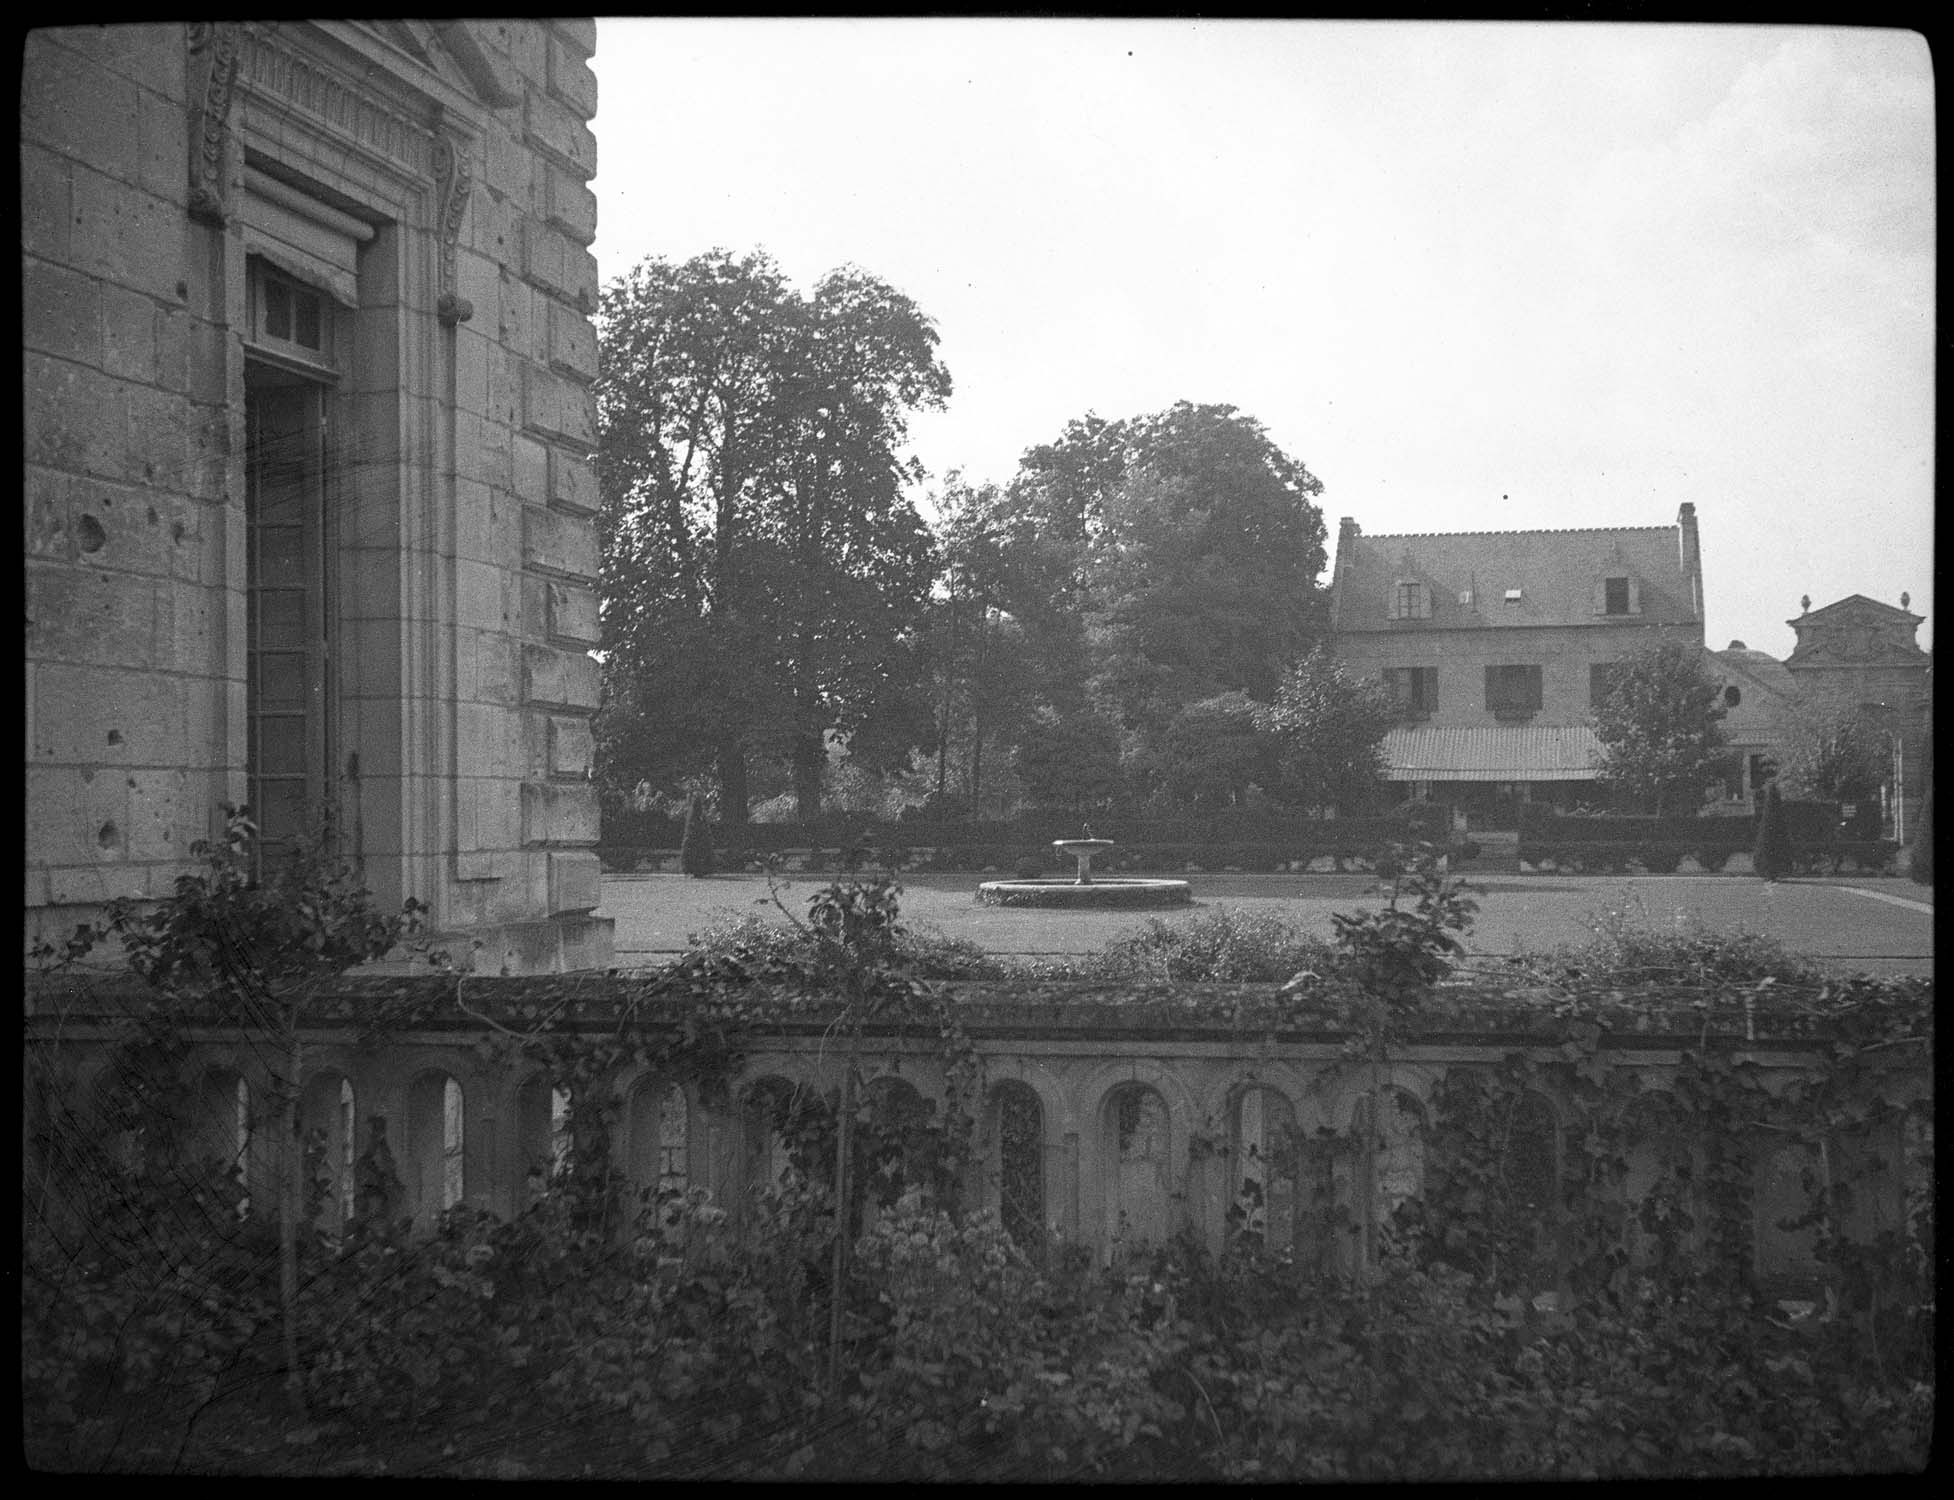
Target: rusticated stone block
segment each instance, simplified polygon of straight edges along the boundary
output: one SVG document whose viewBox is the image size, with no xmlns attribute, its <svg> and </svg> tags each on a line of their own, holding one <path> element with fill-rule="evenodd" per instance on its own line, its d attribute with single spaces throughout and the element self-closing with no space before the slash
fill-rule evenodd
<svg viewBox="0 0 1954 1500">
<path fill-rule="evenodd" d="M 575 110 L 532 88 L 527 93 L 525 105 L 525 123 L 527 136 L 534 145 L 558 158 L 588 178 L 593 174 L 595 159 L 595 139 L 584 118 Z"/>
<path fill-rule="evenodd" d="M 601 639 L 595 590 L 552 580 L 547 585 L 548 630 L 551 638 L 581 645 L 594 645 Z"/>
<path fill-rule="evenodd" d="M 596 788 L 588 783 L 523 782 L 521 786 L 522 831 L 525 845 L 552 844 L 591 845 L 597 841 L 599 824 Z"/>
<path fill-rule="evenodd" d="M 598 857 L 590 852 L 552 853 L 549 857 L 549 910 L 551 915 L 591 911 L 602 903 L 601 872 Z"/>
<path fill-rule="evenodd" d="M 599 671 L 597 663 L 586 653 L 561 650 L 550 646 L 530 644 L 523 647 L 524 681 L 524 702 L 533 705 L 560 706 L 575 709 L 595 709 L 598 699 Z"/>
<path fill-rule="evenodd" d="M 594 381 L 597 372 L 598 346 L 596 331 L 588 317 L 564 304 L 552 299 L 549 304 L 549 362 L 555 369 L 581 382 Z"/>
<path fill-rule="evenodd" d="M 526 363 L 523 368 L 523 424 L 526 428 L 559 436 L 586 450 L 594 445 L 594 404 L 589 388 L 552 371 Z"/>
<path fill-rule="evenodd" d="M 594 579 L 598 570 L 595 529 L 587 518 L 535 506 L 524 506 L 524 566 L 532 570 Z"/>
<path fill-rule="evenodd" d="M 548 722 L 548 771 L 553 776 L 585 777 L 589 771 L 594 753 L 594 743 L 590 721 L 585 718 L 552 715 Z"/>
<path fill-rule="evenodd" d="M 553 507 L 585 515 L 595 515 L 600 508 L 601 500 L 594 471 L 587 461 L 560 450 L 553 450 L 550 455 L 549 474 L 549 502 Z"/>
</svg>

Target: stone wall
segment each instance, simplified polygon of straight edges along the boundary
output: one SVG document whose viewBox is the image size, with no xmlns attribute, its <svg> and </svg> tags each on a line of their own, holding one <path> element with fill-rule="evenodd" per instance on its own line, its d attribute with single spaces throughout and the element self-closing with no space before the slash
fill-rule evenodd
<svg viewBox="0 0 1954 1500">
<path fill-rule="evenodd" d="M 325 641 L 316 789 L 337 799 L 367 879 L 384 902 L 415 896 L 483 969 L 529 972 L 604 965 L 610 924 L 591 915 L 599 900 L 590 722 L 597 695 L 593 444 L 594 312 L 594 21 L 163 24 L 37 30 L 28 36 L 21 75 L 27 617 L 27 936 L 60 936 L 110 898 L 165 896 L 225 802 L 248 801 L 248 388 L 262 371 L 317 377 L 330 546 L 320 585 Z M 253 302 L 265 263 L 328 292 L 335 368 L 315 372 L 265 349 Z"/>
<path fill-rule="evenodd" d="M 1523 1025 L 1456 1023 L 1395 1046 L 1376 1080 L 1341 1032 L 1276 1030 L 1216 1018 L 1267 997 L 1267 987 L 1115 987 L 954 985 L 957 1017 L 981 1064 L 979 1201 L 1001 1205 L 1103 1258 L 1186 1229 L 1212 1248 L 1257 1213 L 1270 1240 L 1302 1248 L 1352 1220 L 1365 1192 L 1383 1209 L 1424 1193 L 1436 1087 L 1455 1070 L 1500 1071 L 1516 1053 L 1549 1062 L 1585 1046 L 1599 1071 L 1622 1070 L 1639 1081 L 1607 1109 L 1681 1108 L 1671 1090 L 1683 1054 L 1710 1041 L 1701 1011 L 1679 1001 L 1674 1025 L 1628 1034 L 1564 1025 L 1544 1012 Z M 481 1044 L 493 1025 L 528 1027 L 549 1011 L 568 1029 L 615 1030 L 625 981 L 583 976 L 573 992 L 518 980 L 468 980 L 462 1001 L 371 1048 L 348 1029 L 316 1028 L 305 1037 L 305 1121 L 330 1139 L 335 1188 L 320 1227 L 338 1229 L 355 1160 L 381 1125 L 404 1191 L 402 1208 L 424 1232 L 444 1207 L 465 1202 L 507 1217 L 534 1199 L 561 1142 L 552 1133 L 552 1079 L 535 1064 L 495 1060 Z M 612 1159 L 643 1186 L 700 1187 L 735 1207 L 780 1168 L 780 1151 L 752 1104 L 767 1088 L 833 1090 L 843 1053 L 829 1013 L 819 1009 L 753 1031 L 727 1103 L 713 1107 L 694 1079 L 629 1072 L 610 1081 L 622 1106 L 613 1130 Z M 101 990 L 44 995 L 29 1022 L 29 1134 L 61 1108 L 85 1108 L 115 1029 Z M 239 1083 L 253 1110 L 267 1096 L 269 1054 L 209 1028 L 183 1065 L 212 1107 L 199 1128 L 225 1153 L 243 1151 L 255 1199 L 272 1200 L 271 1158 L 262 1123 L 239 1129 Z M 1762 1132 L 1743 1144 L 1750 1161 L 1759 1273 L 1791 1286 L 1813 1272 L 1810 1231 L 1782 1227 L 1809 1206 L 1806 1149 Z M 1593 1185 L 1563 1178 L 1560 1141 L 1595 1100 L 1528 1095 L 1534 1131 L 1516 1133 L 1512 1168 L 1544 1174 L 1541 1232 L 1551 1237 L 1559 1205 Z M 928 1027 L 869 1026 L 863 1035 L 863 1066 L 883 1086 L 941 1099 L 945 1053 Z M 1819 1033 L 1774 1038 L 1760 1025 L 1756 1039 L 1723 1037 L 1768 1093 L 1788 1098 L 1822 1070 L 1831 1038 Z M 1898 1222 L 1906 1152 L 1839 1141 L 1827 1171 L 1853 1171 L 1859 1226 Z M 1932 1096 L 1927 1046 L 1887 1049 L 1888 1097 Z M 1381 1083 L 1378 1155 L 1367 1165 L 1358 1151 L 1374 1086 Z M 688 1012 L 681 1002 L 639 1002 L 639 1023 L 680 1025 Z M 1278 1137 L 1305 1143 L 1300 1166 L 1276 1168 Z M 1007 1139 L 1000 1119 L 1013 1108 L 1030 1125 Z M 386 987 L 343 982 L 345 996 L 387 994 Z M 1632 1157 L 1626 1165 L 1630 1185 L 1653 1167 Z"/>
</svg>

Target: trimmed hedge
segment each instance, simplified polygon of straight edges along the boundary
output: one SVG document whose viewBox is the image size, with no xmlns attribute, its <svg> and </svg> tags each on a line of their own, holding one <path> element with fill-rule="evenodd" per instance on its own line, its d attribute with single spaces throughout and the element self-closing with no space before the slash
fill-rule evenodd
<svg viewBox="0 0 1954 1500">
<path fill-rule="evenodd" d="M 1522 843 L 1518 857 L 1528 865 L 1550 864 L 1565 873 L 1631 873 L 1638 869 L 1651 874 L 1674 873 L 1685 856 L 1694 858 L 1703 871 L 1722 871 L 1732 853 L 1749 852 L 1749 841 L 1684 842 L 1678 841 L 1632 843 L 1623 841 L 1543 842 Z M 1792 874 L 1891 873 L 1898 849 L 1891 840 L 1799 842 L 1792 845 Z"/>
</svg>

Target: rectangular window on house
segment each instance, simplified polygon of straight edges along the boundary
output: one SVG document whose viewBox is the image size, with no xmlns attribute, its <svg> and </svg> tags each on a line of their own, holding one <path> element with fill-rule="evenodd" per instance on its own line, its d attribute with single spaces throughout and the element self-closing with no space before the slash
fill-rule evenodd
<svg viewBox="0 0 1954 1500">
<path fill-rule="evenodd" d="M 1537 665 L 1488 666 L 1485 670 L 1486 708 L 1498 715 L 1522 715 L 1538 712 L 1542 705 L 1542 668 Z"/>
<path fill-rule="evenodd" d="M 1404 619 L 1429 619 L 1432 615 L 1431 593 L 1428 585 L 1414 581 L 1401 581 L 1396 586 L 1392 617 Z"/>
<path fill-rule="evenodd" d="M 1612 684 L 1613 663 L 1592 663 L 1589 668 L 1590 689 L 1589 694 L 1591 708 L 1600 706 L 1607 695 Z"/>
<path fill-rule="evenodd" d="M 1385 668 L 1384 683 L 1393 700 L 1405 717 L 1427 717 L 1437 709 L 1437 667 Z"/>
<path fill-rule="evenodd" d="M 1604 580 L 1604 613 L 1611 616 L 1618 615 L 1626 615 L 1631 613 L 1629 579 L 1626 577 L 1611 577 Z"/>
</svg>

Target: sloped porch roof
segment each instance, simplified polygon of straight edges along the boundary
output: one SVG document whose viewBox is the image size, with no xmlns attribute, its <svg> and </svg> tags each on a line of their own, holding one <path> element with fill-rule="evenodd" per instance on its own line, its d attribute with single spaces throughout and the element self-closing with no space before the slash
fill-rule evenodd
<svg viewBox="0 0 1954 1500">
<path fill-rule="evenodd" d="M 1478 781 L 1511 782 L 1593 780 L 1602 758 L 1602 747 L 1593 730 L 1584 726 L 1555 726 L 1510 725 L 1462 728 L 1448 727 L 1401 728 L 1387 732 L 1382 745 L 1388 781 Z"/>
</svg>

